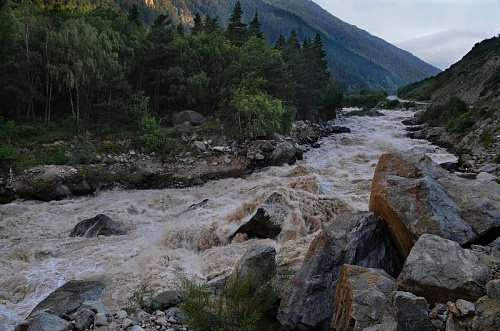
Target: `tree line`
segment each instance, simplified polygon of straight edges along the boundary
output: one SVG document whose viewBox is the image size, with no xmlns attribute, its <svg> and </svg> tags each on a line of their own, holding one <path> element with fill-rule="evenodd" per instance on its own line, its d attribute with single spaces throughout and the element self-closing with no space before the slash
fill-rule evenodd
<svg viewBox="0 0 500 331">
<path fill-rule="evenodd" d="M 334 118 L 336 109 L 342 105 L 342 91 L 329 75 L 320 34 L 299 42 L 293 30 L 288 38 L 281 36 L 276 45 L 268 45 L 262 33 L 258 14 L 249 22 L 243 22 L 241 4 L 237 1 L 226 29 L 219 25 L 218 18 L 196 14 L 192 27 L 172 23 L 168 15 L 159 15 L 150 27 L 146 27 L 139 18 L 138 9 L 135 5 L 128 11 L 106 4 L 93 8 L 26 1 L 2 1 L 0 12 L 0 102 L 1 121 L 29 122 L 45 126 L 65 124 L 72 126 L 76 134 L 91 132 L 99 134 L 123 130 L 141 130 L 141 124 L 151 120 L 160 125 L 168 125 L 174 113 L 189 109 L 218 118 L 243 136 L 253 136 L 258 130 L 288 132 L 294 119 L 316 120 Z"/>
</svg>

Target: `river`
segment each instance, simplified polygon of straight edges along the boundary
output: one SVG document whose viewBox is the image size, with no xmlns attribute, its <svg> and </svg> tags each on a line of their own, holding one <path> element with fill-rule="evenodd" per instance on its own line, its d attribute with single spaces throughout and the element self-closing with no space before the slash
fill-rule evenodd
<svg viewBox="0 0 500 331">
<path fill-rule="evenodd" d="M 263 243 L 277 248 L 280 263 L 298 268 L 310 242 L 322 227 L 342 212 L 367 211 L 372 177 L 380 155 L 387 152 L 417 149 L 427 152 L 437 162 L 454 161 L 455 157 L 425 141 L 406 139 L 402 121 L 413 116 L 411 111 L 383 111 L 387 116 L 340 118 L 337 123 L 351 128 L 351 133 L 333 135 L 320 141 L 322 147 L 305 153 L 303 160 L 292 166 L 271 167 L 241 179 L 227 179 L 209 182 L 203 186 L 181 189 L 112 191 L 102 191 L 93 196 L 54 202 L 17 201 L 0 207 L 0 330 L 9 330 L 26 317 L 36 304 L 58 287 L 71 279 L 100 280 L 107 285 L 102 298 L 103 303 L 115 309 L 125 306 L 127 297 L 143 283 L 148 283 L 158 291 L 177 288 L 181 275 L 207 280 L 228 274 L 250 244 Z M 253 215 L 259 205 L 275 192 L 284 196 L 284 205 L 276 210 L 283 220 L 282 231 L 277 240 L 259 239 L 228 241 L 228 237 Z M 125 236 L 90 238 L 69 238 L 69 233 L 77 222 L 102 213 L 107 215 L 122 225 L 127 232 Z M 198 204 L 207 198 L 206 203 Z"/>
</svg>

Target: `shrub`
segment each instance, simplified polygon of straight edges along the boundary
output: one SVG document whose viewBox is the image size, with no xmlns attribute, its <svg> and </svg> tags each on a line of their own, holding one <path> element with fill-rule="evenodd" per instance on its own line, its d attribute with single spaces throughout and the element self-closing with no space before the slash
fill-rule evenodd
<svg viewBox="0 0 500 331">
<path fill-rule="evenodd" d="M 480 141 L 483 145 L 486 148 L 495 142 L 495 138 L 489 129 L 485 129 L 482 133 L 480 137 Z"/>
<path fill-rule="evenodd" d="M 97 162 L 97 158 L 96 149 L 94 145 L 90 141 L 86 140 L 77 141 L 74 146 L 70 149 L 69 154 L 69 163 L 74 165 L 77 164 L 91 164 Z"/>
<path fill-rule="evenodd" d="M 19 158 L 19 152 L 14 148 L 10 146 L 3 145 L 2 147 L 0 144 L 0 168 L 3 169 L 7 169 L 12 166 L 14 166 L 15 161 Z"/>
<path fill-rule="evenodd" d="M 127 309 L 130 311 L 134 311 L 139 308 L 149 313 L 152 313 L 159 309 L 159 305 L 155 298 L 155 292 L 151 286 L 143 282 L 139 287 L 127 300 Z"/>
</svg>

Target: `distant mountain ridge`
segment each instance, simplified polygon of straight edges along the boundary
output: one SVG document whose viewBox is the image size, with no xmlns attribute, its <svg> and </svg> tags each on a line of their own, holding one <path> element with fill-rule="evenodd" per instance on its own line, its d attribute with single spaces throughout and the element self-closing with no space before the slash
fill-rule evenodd
<svg viewBox="0 0 500 331">
<path fill-rule="evenodd" d="M 241 0 L 244 13 L 244 21 L 248 23 L 257 12 L 264 32 L 272 44 L 282 35 L 287 39 L 292 29 L 296 30 L 299 40 L 309 37 L 313 37 L 318 31 L 321 35 L 327 55 L 328 65 L 333 76 L 342 86 L 346 90 L 373 89 L 383 89 L 389 91 L 394 91 L 399 87 L 438 74 L 440 70 L 422 61 L 410 53 L 399 48 L 354 26 L 340 20 L 310 0 Z M 135 3 L 139 6 L 142 16 L 149 25 L 152 21 L 155 12 L 167 12 L 175 22 L 182 22 L 190 25 L 194 16 L 197 11 L 203 16 L 218 17 L 221 26 L 226 26 L 236 0 L 148 0 L 144 2 L 136 0 L 119 0 L 120 5 L 125 8 L 129 8 Z"/>
<path fill-rule="evenodd" d="M 437 103 L 444 102 L 451 97 L 457 97 L 472 105 L 473 104 L 484 106 L 500 106 L 500 36 L 488 39 L 476 44 L 470 52 L 466 54 L 463 58 L 445 71 L 434 77 L 412 84 L 401 89 L 397 93 L 402 97 L 415 100 L 429 101 Z"/>
</svg>

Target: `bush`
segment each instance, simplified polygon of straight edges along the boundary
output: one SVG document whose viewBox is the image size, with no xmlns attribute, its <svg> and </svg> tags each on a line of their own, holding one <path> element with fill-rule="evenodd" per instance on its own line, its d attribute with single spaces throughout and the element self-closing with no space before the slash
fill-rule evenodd
<svg viewBox="0 0 500 331">
<path fill-rule="evenodd" d="M 91 164 L 97 162 L 97 158 L 96 149 L 94 145 L 90 141 L 86 140 L 77 141 L 74 146 L 70 149 L 69 154 L 69 163 L 74 165 L 79 164 Z"/>
<path fill-rule="evenodd" d="M 480 137 L 480 141 L 483 145 L 486 148 L 495 142 L 495 138 L 489 129 L 485 129 L 482 133 Z"/>
<path fill-rule="evenodd" d="M 14 148 L 10 146 L 0 145 L 0 168 L 3 169 L 7 169 L 15 165 L 15 161 L 19 158 L 19 152 Z"/>
<path fill-rule="evenodd" d="M 127 310 L 134 311 L 139 308 L 149 313 L 152 313 L 159 309 L 159 305 L 155 298 L 155 292 L 151 286 L 147 284 L 143 283 L 139 287 L 127 300 Z"/>
</svg>

